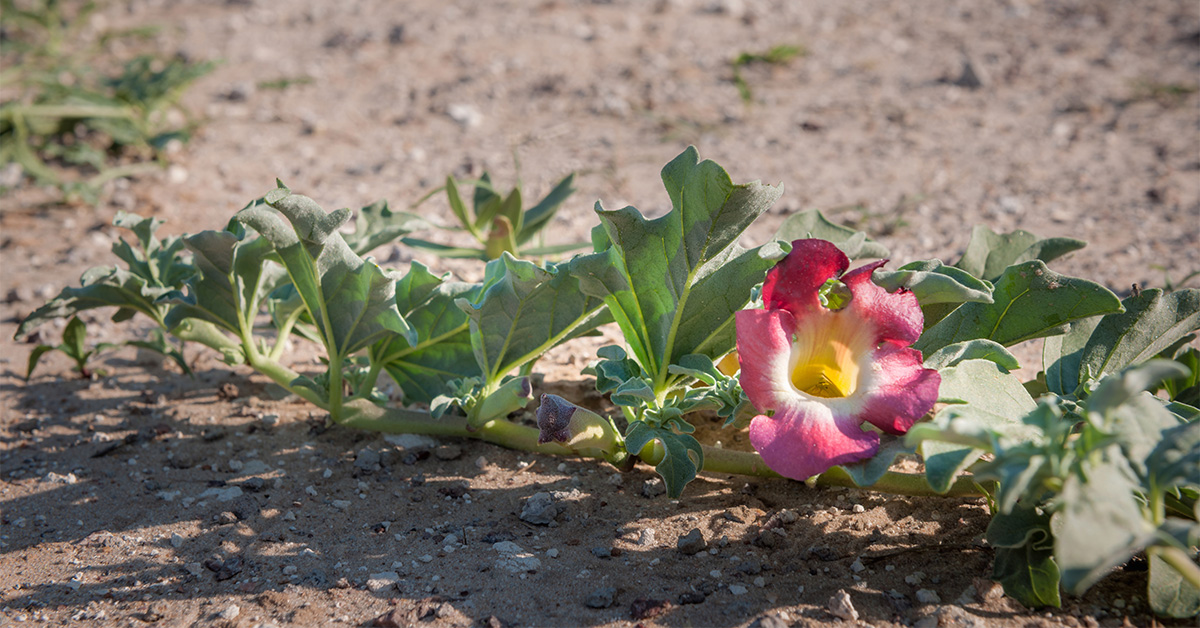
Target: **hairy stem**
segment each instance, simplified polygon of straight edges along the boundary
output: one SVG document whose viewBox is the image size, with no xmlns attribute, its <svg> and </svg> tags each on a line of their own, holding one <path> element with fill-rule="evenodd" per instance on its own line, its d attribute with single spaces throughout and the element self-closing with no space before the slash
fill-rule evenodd
<svg viewBox="0 0 1200 628">
<path fill-rule="evenodd" d="M 467 417 L 447 415 L 435 420 L 426 412 L 391 408 L 381 408 L 363 400 L 346 403 L 347 416 L 342 425 L 359 429 L 392 433 L 405 433 L 474 438 L 509 448 L 554 455 L 605 458 L 614 456 L 618 452 L 576 451 L 556 443 L 538 444 L 538 429 L 499 419 L 490 421 L 475 430 L 469 429 Z M 979 496 L 985 494 L 970 476 L 960 477 L 946 494 L 935 493 L 921 474 L 890 472 L 870 487 L 858 487 L 844 471 L 833 469 L 817 477 L 816 485 L 857 488 L 899 495 L 956 497 Z M 766 466 L 757 453 L 703 446 L 705 457 L 703 471 L 763 477 L 781 477 Z M 661 453 L 652 453 L 652 442 L 639 458 L 653 466 L 661 461 Z"/>
</svg>

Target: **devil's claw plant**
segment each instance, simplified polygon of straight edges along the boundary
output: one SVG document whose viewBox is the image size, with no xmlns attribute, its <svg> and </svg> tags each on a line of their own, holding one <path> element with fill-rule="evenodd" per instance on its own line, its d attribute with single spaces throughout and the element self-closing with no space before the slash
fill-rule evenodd
<svg viewBox="0 0 1200 628">
<path fill-rule="evenodd" d="M 597 205 L 592 251 L 558 263 L 521 260 L 527 236 L 546 224 L 570 187 L 570 177 L 530 211 L 521 211 L 519 193 L 496 195 L 487 179 L 476 183 L 475 205 L 469 213 L 452 178 L 447 185 L 452 210 L 483 246 L 471 255 L 489 260 L 478 284 L 436 275 L 417 261 L 402 269 L 382 268 L 364 254 L 382 245 L 404 242 L 427 222 L 379 203 L 362 209 L 350 230 L 351 210 L 328 211 L 281 185 L 237 213 L 224 229 L 159 240 L 156 221 L 123 214 L 116 221 L 136 237 L 113 247 L 124 266 L 94 269 L 21 323 L 19 337 L 40 323 L 99 307 L 115 307 L 118 322 L 140 313 L 156 325 L 158 350 L 183 354 L 164 337 L 214 348 L 229 364 L 244 364 L 327 412 L 331 422 L 353 428 L 474 438 L 535 452 L 600 458 L 624 470 L 642 462 L 654 465 L 674 498 L 702 471 L 788 477 L 810 483 L 908 495 L 983 496 L 994 515 L 986 536 L 995 551 L 994 576 L 1011 596 L 1031 607 L 1059 605 L 1062 591 L 1078 594 L 1137 553 L 1149 559 L 1148 601 L 1161 616 L 1194 617 L 1200 610 L 1199 526 L 1200 440 L 1197 332 L 1200 327 L 1200 290 L 1144 290 L 1122 300 L 1100 284 L 1056 273 L 1046 264 L 1084 245 L 1079 240 L 977 229 L 954 265 L 934 259 L 895 265 L 850 262 L 887 257 L 884 246 L 813 211 L 788 217 L 772 241 L 748 250 L 737 245 L 747 227 L 781 195 L 781 188 L 759 183 L 735 184 L 722 168 L 687 149 L 661 171 L 671 210 L 652 221 L 632 207 L 609 211 Z M 624 342 L 603 347 L 585 371 L 620 411 L 610 417 L 544 393 L 534 426 L 528 422 L 535 363 L 549 349 L 615 321 Z M 753 452 L 709 446 L 695 436 L 695 423 L 715 418 L 728 430 L 748 430 Z M 285 355 L 293 337 L 306 339 L 323 348 L 323 369 L 296 371 Z M 1011 346 L 1033 340 L 1043 343 L 1043 362 L 1036 378 L 1022 382 Z M 81 324 L 72 322 L 64 346 L 82 347 Z M 920 473 L 895 470 L 897 457 L 921 461 Z"/>
</svg>

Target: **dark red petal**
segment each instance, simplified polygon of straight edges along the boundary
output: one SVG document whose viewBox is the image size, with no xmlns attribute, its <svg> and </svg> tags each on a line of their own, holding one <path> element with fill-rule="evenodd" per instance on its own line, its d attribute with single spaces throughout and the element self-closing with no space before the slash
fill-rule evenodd
<svg viewBox="0 0 1200 628">
<path fill-rule="evenodd" d="M 834 245 L 828 241 L 816 239 L 806 239 L 793 241 L 791 252 L 768 272 L 763 287 L 763 298 L 766 309 L 785 309 L 799 316 L 811 308 L 820 307 L 818 291 L 828 279 L 840 276 L 849 267 L 849 259 Z"/>
<path fill-rule="evenodd" d="M 872 272 L 888 261 L 882 260 L 858 268 L 844 275 L 841 279 L 854 296 L 849 303 L 841 312 L 845 315 L 855 314 L 874 323 L 878 334 L 877 342 L 888 342 L 901 346 L 909 346 L 918 339 L 923 330 L 923 314 L 915 295 L 905 289 L 891 294 L 871 281 Z"/>
<path fill-rule="evenodd" d="M 937 399 L 941 380 L 940 375 L 936 370 L 922 368 L 922 354 L 914 349 L 886 344 L 877 350 L 873 358 L 875 364 L 874 383 L 857 418 L 866 421 L 890 434 L 903 434 L 917 421 L 932 409 Z"/>
</svg>

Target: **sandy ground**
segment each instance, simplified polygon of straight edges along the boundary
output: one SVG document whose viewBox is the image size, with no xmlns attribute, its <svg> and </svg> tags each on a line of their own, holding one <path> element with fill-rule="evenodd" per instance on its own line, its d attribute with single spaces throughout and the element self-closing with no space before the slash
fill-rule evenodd
<svg viewBox="0 0 1200 628">
<path fill-rule="evenodd" d="M 163 175 L 113 185 L 98 208 L 64 207 L 45 191 L 26 186 L 0 200 L 0 257 L 4 302 L 0 306 L 0 624 L 299 626 L 303 625 L 590 626 L 811 626 L 838 622 L 829 599 L 844 590 L 865 624 L 883 626 L 1149 625 L 1144 565 L 1135 560 L 1060 609 L 1024 609 L 988 581 L 992 553 L 980 540 L 989 515 L 981 500 L 898 498 L 856 491 L 811 489 L 797 483 L 705 475 L 675 501 L 656 494 L 651 468 L 620 474 L 598 462 L 542 457 L 474 442 L 399 440 L 326 427 L 311 406 L 275 397 L 263 379 L 195 351 L 196 379 L 127 350 L 108 355 L 98 380 L 75 380 L 64 358 L 49 356 L 30 384 L 21 379 L 32 344 L 10 340 L 18 321 L 90 266 L 111 264 L 112 216 L 120 209 L 163 218 L 167 235 L 220 228 L 242 204 L 272 188 L 275 176 L 331 209 L 386 199 L 403 208 L 452 173 L 472 177 L 487 169 L 505 186 L 521 179 L 528 195 L 539 195 L 572 170 L 579 188 L 548 232 L 551 243 L 583 239 L 594 223 L 592 203 L 666 211 L 658 169 L 690 143 L 728 169 L 736 181 L 783 182 L 785 195 L 746 237 L 758 244 L 792 212 L 817 207 L 884 240 L 898 262 L 931 257 L 955 260 L 975 223 L 1087 239 L 1091 246 L 1051 266 L 1127 293 L 1131 285 L 1158 286 L 1200 268 L 1200 95 L 1200 10 L 1194 2 L 807 3 L 742 1 L 570 2 L 129 1 L 107 5 L 92 24 L 96 30 L 157 23 L 161 51 L 222 62 L 184 100 L 208 122 Z M 581 369 L 599 343 L 593 340 L 558 349 L 542 363 L 547 389 L 595 402 Z M 741 101 L 729 60 L 782 44 L 803 46 L 807 54 L 781 66 L 751 65 L 742 70 L 754 99 Z M 563 508 L 550 525 L 533 525 L 519 516 L 528 497 L 549 491 Z M 97 313 L 86 317 L 97 341 L 127 340 L 132 329 Z M 706 542 L 694 555 L 678 551 L 678 540 L 696 529 Z M 377 256 L 400 268 L 415 252 L 387 246 Z M 415 255 L 438 267 L 477 277 L 479 268 Z M 422 205 L 432 220 L 446 217 L 445 205 Z M 1021 353 L 1036 372 L 1036 346 Z M 54 341 L 60 329 L 46 326 L 40 340 Z M 292 79 L 283 90 L 258 85 Z"/>
</svg>

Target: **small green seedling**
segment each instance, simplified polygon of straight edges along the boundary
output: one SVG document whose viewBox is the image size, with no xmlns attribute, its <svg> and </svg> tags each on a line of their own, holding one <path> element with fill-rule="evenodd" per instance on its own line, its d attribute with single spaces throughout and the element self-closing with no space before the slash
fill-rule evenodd
<svg viewBox="0 0 1200 628">
<path fill-rule="evenodd" d="M 56 346 L 46 345 L 38 345 L 30 354 L 25 379 L 29 380 L 38 363 L 43 355 L 51 351 L 59 351 L 70 357 L 74 361 L 81 378 L 90 379 L 95 374 L 104 374 L 88 368 L 88 362 L 100 353 L 117 345 L 110 343 L 100 343 L 90 348 L 86 345 L 86 324 L 77 317 L 73 317 L 66 326 L 63 332 L 62 342 Z"/>
<path fill-rule="evenodd" d="M 575 190 L 573 186 L 574 172 L 560 181 L 547 195 L 526 211 L 522 209 L 522 195 L 519 185 L 502 196 L 494 186 L 486 171 L 479 180 L 459 182 L 449 175 L 444 187 L 434 191 L 445 190 L 452 211 L 461 225 L 454 230 L 465 230 L 479 243 L 479 247 L 456 247 L 416 238 L 407 237 L 402 240 L 407 245 L 430 251 L 444 257 L 480 259 L 485 261 L 499 258 L 506 252 L 515 257 L 552 255 L 586 247 L 589 243 L 576 243 L 546 246 L 529 246 L 530 242 L 548 225 L 562 204 Z M 471 207 L 465 203 L 459 189 L 460 184 L 474 187 Z"/>
<path fill-rule="evenodd" d="M 775 45 L 765 52 L 754 53 L 750 52 L 744 52 L 738 55 L 731 63 L 733 74 L 733 82 L 737 88 L 744 103 L 749 104 L 753 99 L 753 92 L 749 85 L 742 75 L 741 69 L 752 64 L 759 63 L 770 65 L 783 65 L 800 56 L 804 56 L 806 52 L 802 46 L 788 45 Z"/>
</svg>

